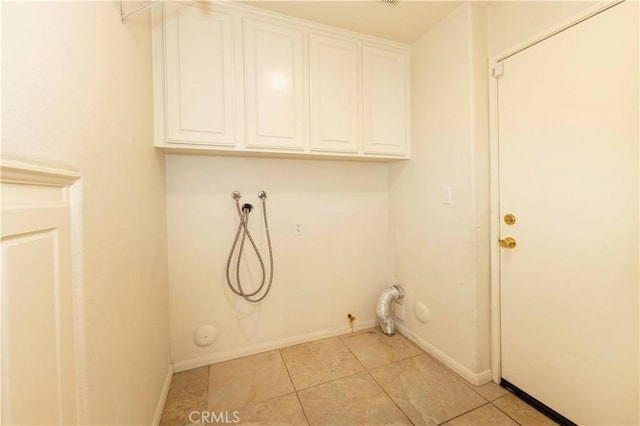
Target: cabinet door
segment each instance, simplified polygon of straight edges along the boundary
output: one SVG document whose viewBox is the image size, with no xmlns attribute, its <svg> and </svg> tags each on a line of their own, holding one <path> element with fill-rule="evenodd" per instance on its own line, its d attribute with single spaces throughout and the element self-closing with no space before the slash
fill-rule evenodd
<svg viewBox="0 0 640 426">
<path fill-rule="evenodd" d="M 405 54 L 376 48 L 363 47 L 363 91 L 364 113 L 364 152 L 372 154 L 390 154 L 401 155 L 406 153 L 407 123 L 407 90 L 406 82 L 407 60 Z"/>
<path fill-rule="evenodd" d="M 317 35 L 310 35 L 310 51 L 311 149 L 322 151 L 358 152 L 359 144 L 360 100 L 360 87 L 358 55 L 360 47 L 355 43 Z"/>
<path fill-rule="evenodd" d="M 244 43 L 246 90 L 246 143 L 248 147 L 303 150 L 305 145 L 305 132 L 304 128 L 305 110 L 303 87 L 303 54 L 302 33 L 296 29 L 245 19 L 244 24 Z"/>
<path fill-rule="evenodd" d="M 195 6 L 167 2 L 165 13 L 165 39 L 166 121 L 167 143 L 193 143 L 217 145 L 235 145 L 234 120 L 233 49 L 233 21 L 230 15 Z"/>
<path fill-rule="evenodd" d="M 74 311 L 76 307 L 76 294 L 73 289 L 72 274 L 72 260 L 71 235 L 72 222 L 69 185 L 78 177 L 71 173 L 62 173 L 39 166 L 2 163 L 0 176 L 2 197 L 0 244 L 0 268 L 2 275 L 0 295 L 1 343 L 2 410 L 1 423 L 7 425 L 21 424 L 42 425 L 62 424 L 67 425 L 77 424 L 77 397 L 75 337 Z"/>
</svg>

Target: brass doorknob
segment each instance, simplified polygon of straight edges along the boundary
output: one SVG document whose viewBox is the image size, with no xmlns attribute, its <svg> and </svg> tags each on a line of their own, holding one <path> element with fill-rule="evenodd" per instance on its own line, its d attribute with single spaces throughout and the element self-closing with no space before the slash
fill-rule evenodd
<svg viewBox="0 0 640 426">
<path fill-rule="evenodd" d="M 502 239 L 499 241 L 502 248 L 515 248 L 516 246 L 516 242 L 514 238 L 510 237 L 506 237 L 505 239 Z"/>
</svg>

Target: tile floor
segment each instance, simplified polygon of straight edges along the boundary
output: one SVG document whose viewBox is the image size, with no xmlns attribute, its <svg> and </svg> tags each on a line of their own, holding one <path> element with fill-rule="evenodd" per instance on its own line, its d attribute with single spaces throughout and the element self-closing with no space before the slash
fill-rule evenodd
<svg viewBox="0 0 640 426">
<path fill-rule="evenodd" d="M 161 426 L 181 426 L 195 424 L 237 423 L 241 424 L 342 425 L 449 425 L 453 426 L 516 425 L 555 425 L 552 421 L 492 382 L 478 388 L 467 383 L 401 335 L 387 337 L 376 328 L 311 342 L 228 361 L 175 374 L 161 420 Z"/>
</svg>

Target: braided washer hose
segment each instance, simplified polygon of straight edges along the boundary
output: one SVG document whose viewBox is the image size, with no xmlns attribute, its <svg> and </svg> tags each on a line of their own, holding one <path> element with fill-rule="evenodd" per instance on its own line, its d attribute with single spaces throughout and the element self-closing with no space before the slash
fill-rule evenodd
<svg viewBox="0 0 640 426">
<path fill-rule="evenodd" d="M 269 294 L 273 280 L 273 255 L 269 229 L 268 225 L 266 207 L 266 192 L 260 191 L 258 195 L 262 202 L 262 207 L 264 223 L 267 237 L 269 256 L 269 279 L 265 290 L 260 296 L 259 294 L 264 288 L 266 280 L 266 271 L 264 261 L 254 240 L 248 228 L 249 214 L 254 207 L 250 204 L 245 204 L 241 207 L 239 202 L 240 194 L 237 190 L 231 194 L 235 201 L 237 211 L 240 221 L 226 265 L 226 278 L 229 288 L 237 295 L 242 297 L 249 302 L 254 303 L 260 302 Z M 242 287 L 240 276 L 240 265 L 244 246 L 246 239 L 248 239 L 260 263 L 262 278 L 260 286 L 253 292 L 246 292 Z M 235 277 L 237 286 L 234 286 L 231 279 L 231 266 L 233 255 L 237 248 L 238 247 L 238 254 L 235 266 Z M 238 245 L 238 240 L 240 240 L 240 244 Z"/>
</svg>

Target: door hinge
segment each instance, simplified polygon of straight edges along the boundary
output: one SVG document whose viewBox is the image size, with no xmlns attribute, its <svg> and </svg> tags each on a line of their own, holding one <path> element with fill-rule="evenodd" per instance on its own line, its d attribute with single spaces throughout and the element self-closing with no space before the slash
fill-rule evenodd
<svg viewBox="0 0 640 426">
<path fill-rule="evenodd" d="M 504 75 L 504 66 L 503 62 L 498 62 L 492 67 L 491 71 L 491 75 L 496 78 L 497 78 Z"/>
</svg>

